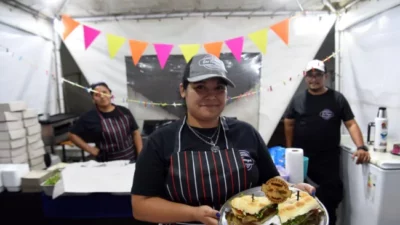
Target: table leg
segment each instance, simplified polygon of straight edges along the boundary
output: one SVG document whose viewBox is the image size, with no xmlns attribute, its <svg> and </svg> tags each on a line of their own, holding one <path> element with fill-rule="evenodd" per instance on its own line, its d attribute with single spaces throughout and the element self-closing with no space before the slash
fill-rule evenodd
<svg viewBox="0 0 400 225">
<path fill-rule="evenodd" d="M 65 145 L 62 145 L 62 154 L 63 158 L 62 161 L 65 162 L 66 162 L 66 152 Z"/>
</svg>

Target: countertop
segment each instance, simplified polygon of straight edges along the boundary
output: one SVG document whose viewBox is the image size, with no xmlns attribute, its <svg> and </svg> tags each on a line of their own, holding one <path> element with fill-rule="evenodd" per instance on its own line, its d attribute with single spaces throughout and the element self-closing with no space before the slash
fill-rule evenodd
<svg viewBox="0 0 400 225">
<path fill-rule="evenodd" d="M 400 140 L 388 140 L 388 143 L 387 152 L 381 153 L 383 152 L 377 152 L 373 150 L 373 146 L 372 145 L 368 145 L 369 151 L 371 158 L 370 163 L 379 167 L 383 169 L 400 169 L 400 156 L 394 155 L 390 153 L 393 147 L 394 142 L 395 143 L 400 143 Z M 343 151 L 349 152 L 353 153 L 356 149 L 356 147 L 353 142 L 350 136 L 351 135 L 342 135 L 341 138 L 341 144 Z M 365 142 L 366 141 L 366 137 L 364 137 Z"/>
</svg>

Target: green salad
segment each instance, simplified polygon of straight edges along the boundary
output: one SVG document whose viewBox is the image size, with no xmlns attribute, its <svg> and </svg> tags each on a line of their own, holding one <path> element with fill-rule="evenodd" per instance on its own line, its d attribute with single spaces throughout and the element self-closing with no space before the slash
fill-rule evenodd
<svg viewBox="0 0 400 225">
<path fill-rule="evenodd" d="M 60 172 L 59 171 L 54 174 L 56 175 L 54 175 L 48 179 L 46 180 L 45 185 L 53 186 L 60 180 L 61 176 Z"/>
</svg>

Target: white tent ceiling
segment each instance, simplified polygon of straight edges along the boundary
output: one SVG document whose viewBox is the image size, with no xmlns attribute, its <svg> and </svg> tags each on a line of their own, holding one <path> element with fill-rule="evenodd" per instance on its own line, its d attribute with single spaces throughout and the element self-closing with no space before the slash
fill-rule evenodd
<svg viewBox="0 0 400 225">
<path fill-rule="evenodd" d="M 27 7 L 51 18 L 57 15 L 63 14 L 67 14 L 75 18 L 107 16 L 136 15 L 164 13 L 183 13 L 208 12 L 207 16 L 216 16 L 212 12 L 229 12 L 231 16 L 236 12 L 247 12 L 254 16 L 264 12 L 296 12 L 304 10 L 307 11 L 329 11 L 329 8 L 324 4 L 325 0 L 19 0 L 17 1 L 5 1 L 10 4 Z M 334 8 L 339 9 L 358 0 L 326 0 L 332 4 Z"/>
</svg>

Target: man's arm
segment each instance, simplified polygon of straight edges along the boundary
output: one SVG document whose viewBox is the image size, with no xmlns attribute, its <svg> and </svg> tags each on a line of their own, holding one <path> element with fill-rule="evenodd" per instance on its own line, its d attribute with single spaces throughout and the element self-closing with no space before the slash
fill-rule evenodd
<svg viewBox="0 0 400 225">
<path fill-rule="evenodd" d="M 361 131 L 355 119 L 351 119 L 351 120 L 344 122 L 345 125 L 350 134 L 351 137 L 354 143 L 357 147 L 363 146 L 364 144 L 364 142 Z"/>
<path fill-rule="evenodd" d="M 339 102 L 341 106 L 342 110 L 341 113 L 341 118 L 345 125 L 353 141 L 357 148 L 364 146 L 364 142 L 361 131 L 357 123 L 354 118 L 354 115 L 349 104 L 347 100 L 343 95 L 339 95 Z M 353 160 L 356 156 L 357 158 L 357 164 L 364 163 L 368 163 L 370 159 L 370 154 L 366 151 L 361 149 L 357 149 L 355 153 L 353 155 Z"/>
<path fill-rule="evenodd" d="M 286 147 L 292 147 L 293 143 L 293 132 L 295 123 L 295 119 L 284 118 L 284 127 L 286 143 Z"/>
<path fill-rule="evenodd" d="M 354 119 L 352 119 L 345 122 L 344 123 L 353 141 L 357 148 L 363 146 L 364 146 L 364 142 L 361 131 L 357 123 Z M 368 152 L 364 150 L 360 149 L 357 149 L 355 153 L 353 154 L 353 158 L 356 157 L 358 157 L 356 164 L 364 163 L 368 163 L 370 160 L 370 156 Z"/>
<path fill-rule="evenodd" d="M 137 154 L 141 154 L 139 153 L 141 152 L 143 147 L 142 138 L 140 133 L 138 129 L 133 132 L 133 138 L 134 142 L 137 152 Z"/>
</svg>

